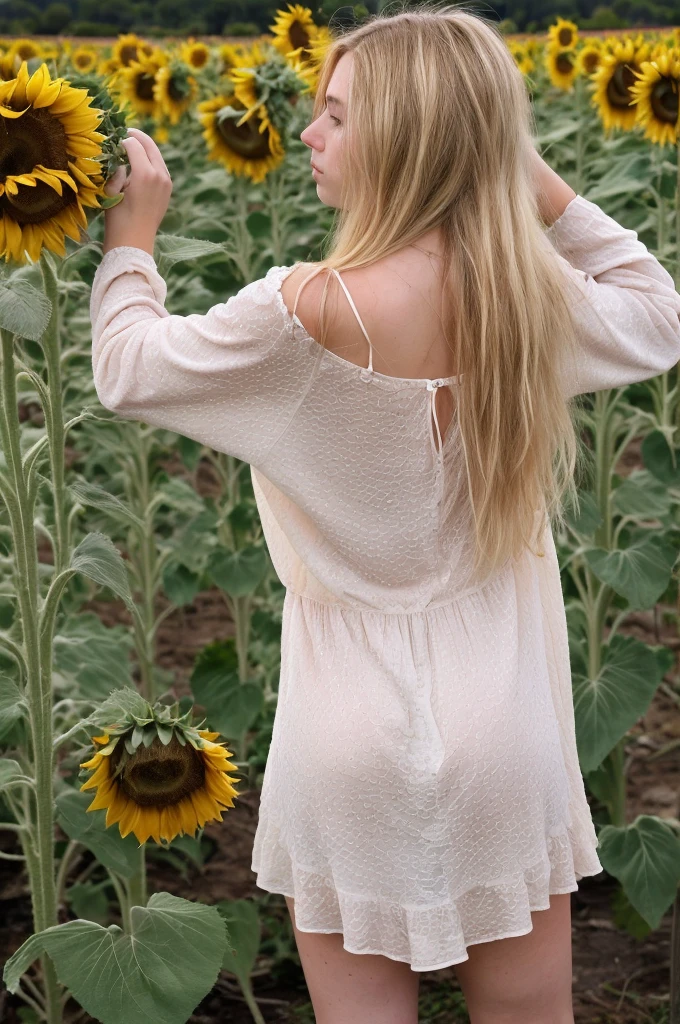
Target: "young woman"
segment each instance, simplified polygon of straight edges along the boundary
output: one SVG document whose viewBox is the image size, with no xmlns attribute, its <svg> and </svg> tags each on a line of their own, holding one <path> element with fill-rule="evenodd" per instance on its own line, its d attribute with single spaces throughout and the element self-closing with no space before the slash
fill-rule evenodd
<svg viewBox="0 0 680 1024">
<path fill-rule="evenodd" d="M 166 289 L 150 254 L 172 187 L 163 159 L 151 138 L 131 129 L 124 201 L 106 213 L 105 253 L 92 290 L 93 371 L 101 404 L 127 418 L 170 429 L 247 461 L 270 554 L 285 591 L 278 704 L 251 864 L 261 888 L 285 895 L 318 1024 L 416 1024 L 419 972 L 454 965 L 474 1024 L 572 1024 L 570 898 L 580 878 L 602 871 L 576 750 L 564 603 L 552 531 L 581 455 L 573 420 L 575 395 L 645 380 L 671 368 L 680 358 L 680 301 L 670 276 L 637 237 L 561 181 L 534 152 L 530 104 L 520 72 L 494 24 L 449 5 L 374 18 L 333 42 L 321 74 L 312 123 L 304 130 L 320 201 L 339 211 L 329 253 L 320 263 L 277 267 L 204 315 L 171 316 L 164 307 Z"/>
</svg>

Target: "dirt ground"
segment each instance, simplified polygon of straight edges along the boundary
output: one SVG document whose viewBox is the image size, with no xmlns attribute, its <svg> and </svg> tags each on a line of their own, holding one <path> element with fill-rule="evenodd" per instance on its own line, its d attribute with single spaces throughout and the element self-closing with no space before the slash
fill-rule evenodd
<svg viewBox="0 0 680 1024">
<path fill-rule="evenodd" d="M 258 889 L 250 867 L 253 839 L 257 823 L 259 795 L 255 790 L 242 790 L 234 807 L 225 813 L 223 822 L 206 826 L 204 836 L 214 846 L 201 869 L 187 860 L 186 878 L 170 865 L 148 858 L 149 892 L 162 891 L 211 904 L 218 901 L 245 898 L 262 900 L 262 945 L 253 979 L 254 993 L 265 1020 L 285 1024 L 314 1021 L 283 896 Z M 578 891 L 572 894 L 573 985 L 576 1024 L 668 1024 L 671 910 L 659 928 L 640 941 L 615 925 L 611 903 L 618 885 L 604 873 L 580 881 Z M 659 689 L 646 715 L 636 724 L 627 741 L 629 822 L 640 814 L 680 817 L 680 741 L 680 695 L 673 696 L 672 681 L 679 674 L 677 665 Z M 209 642 L 233 635 L 224 600 L 216 588 L 200 593 L 192 604 L 168 616 L 159 632 L 158 659 L 161 665 L 175 672 L 177 697 L 188 691 L 187 682 L 197 653 Z M 30 896 L 20 862 L 0 860 L 0 961 L 4 961 L 31 933 Z M 420 1024 L 463 1024 L 468 1020 L 453 968 L 421 973 Z M 196 1008 L 190 1024 L 249 1024 L 252 1020 L 235 978 L 223 971 L 214 988 Z M 680 646 L 676 627 L 664 623 L 659 609 L 655 612 L 634 612 L 621 629 L 650 643 L 662 642 L 677 653 Z M 95 610 L 107 625 L 130 621 L 123 603 L 89 602 L 82 610 Z M 18 1008 L 25 1005 L 3 987 L 0 991 L 0 1023 L 19 1024 Z M 0 830 L 0 849 L 18 853 L 13 833 Z M 65 1021 L 90 1022 L 73 1001 L 68 1004 Z M 92 855 L 86 852 L 72 867 L 71 880 L 87 864 Z M 212 483 L 200 466 L 198 489 L 209 493 Z M 636 462 L 634 454 L 628 452 L 629 469 Z M 68 920 L 67 908 L 61 908 L 61 920 Z"/>
</svg>

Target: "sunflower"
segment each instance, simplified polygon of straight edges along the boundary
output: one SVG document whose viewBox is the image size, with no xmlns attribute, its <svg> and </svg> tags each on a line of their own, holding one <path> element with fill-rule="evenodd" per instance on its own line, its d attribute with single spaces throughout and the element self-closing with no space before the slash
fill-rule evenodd
<svg viewBox="0 0 680 1024">
<path fill-rule="evenodd" d="M 638 80 L 631 86 L 630 91 L 636 102 L 635 110 L 637 123 L 645 128 L 644 137 L 659 145 L 676 144 L 678 123 L 678 91 L 680 87 L 680 53 L 675 49 L 671 49 L 651 62 L 643 61 L 636 76 Z"/>
<path fill-rule="evenodd" d="M 207 45 L 190 38 L 180 49 L 180 55 L 189 67 L 196 71 L 200 71 L 206 67 L 210 60 L 211 52 Z"/>
<path fill-rule="evenodd" d="M 510 40 L 508 44 L 508 48 L 522 74 L 526 75 L 535 69 L 535 63 L 523 44 Z"/>
<path fill-rule="evenodd" d="M 592 98 L 593 105 L 597 107 L 606 135 L 614 128 L 632 131 L 636 122 L 635 99 L 631 88 L 635 83 L 635 72 L 640 70 L 641 63 L 648 59 L 650 46 L 639 38 L 635 40 L 631 38 L 616 43 L 612 53 L 605 53 L 599 66 L 591 78 L 595 88 Z"/>
<path fill-rule="evenodd" d="M 208 146 L 207 159 L 222 162 L 230 173 L 248 177 L 255 183 L 261 182 L 271 170 L 275 169 L 283 160 L 285 154 L 278 131 L 270 122 L 264 105 L 256 107 L 249 115 L 242 102 L 233 95 L 229 96 L 219 95 L 197 105 L 198 118 L 204 127 L 203 136 Z"/>
<path fill-rule="evenodd" d="M 154 47 L 150 44 L 141 39 L 135 33 L 130 33 L 119 36 L 116 42 L 113 46 L 111 58 L 115 63 L 117 67 L 127 67 L 134 61 L 139 61 L 152 55 Z"/>
<path fill-rule="evenodd" d="M 197 86 L 195 78 L 190 74 L 188 66 L 181 61 L 174 61 L 160 68 L 154 77 L 153 94 L 160 115 L 173 125 L 177 125 L 183 113 L 188 110 L 195 99 L 197 94 Z"/>
<path fill-rule="evenodd" d="M 575 49 L 557 49 L 553 47 L 547 47 L 544 60 L 551 83 L 557 88 L 567 91 L 571 91 L 578 73 L 576 65 L 577 55 Z"/>
<path fill-rule="evenodd" d="M 166 64 L 169 59 L 158 49 L 152 56 L 144 58 L 140 61 L 134 60 L 127 66 L 121 68 L 113 74 L 111 81 L 111 89 L 122 101 L 126 101 L 137 115 L 158 116 L 158 108 L 154 93 L 155 77 L 160 68 Z"/>
<path fill-rule="evenodd" d="M 548 45 L 558 50 L 569 49 L 574 47 L 578 38 L 578 27 L 574 22 L 564 19 L 558 16 L 556 24 L 550 26 L 548 30 L 549 40 Z"/>
<path fill-rule="evenodd" d="M 95 69 L 99 59 L 98 51 L 92 47 L 82 46 L 73 50 L 70 56 L 70 60 L 74 68 L 83 73 L 87 73 Z"/>
<path fill-rule="evenodd" d="M 42 49 L 40 45 L 37 41 L 25 38 L 14 40 L 10 46 L 7 55 L 10 59 L 17 58 L 20 62 L 27 61 L 42 55 Z"/>
<path fill-rule="evenodd" d="M 298 4 L 292 5 L 288 3 L 288 11 L 277 10 L 274 25 L 269 26 L 274 34 L 272 42 L 273 47 L 284 57 L 294 51 L 300 51 L 300 55 L 303 60 L 307 59 L 308 52 L 317 32 L 317 27 L 314 23 L 311 10 Z"/>
<path fill-rule="evenodd" d="M 578 51 L 576 59 L 576 70 L 578 74 L 588 77 L 594 73 L 600 65 L 602 58 L 602 51 L 600 47 L 596 45 L 586 44 Z"/>
<path fill-rule="evenodd" d="M 222 821 L 222 812 L 233 805 L 238 793 L 228 772 L 237 767 L 228 760 L 233 754 L 221 743 L 213 742 L 220 733 L 193 727 L 188 721 L 191 711 L 180 717 L 177 702 L 173 708 L 147 705 L 142 713 L 131 710 L 116 713 L 119 723 L 105 729 L 104 734 L 92 738 L 100 747 L 90 759 L 80 764 L 81 769 L 93 770 L 93 774 L 80 787 L 81 791 L 97 787 L 96 797 L 86 810 L 107 809 L 105 827 L 118 823 L 121 838 L 133 832 L 141 845 L 151 837 L 160 846 L 181 834 L 193 835 L 209 821 Z"/>
<path fill-rule="evenodd" d="M 86 89 L 74 88 L 62 78 L 51 80 L 48 68 L 44 62 L 30 77 L 24 61 L 15 80 L 0 83 L 0 131 L 3 137 L 2 160 L 0 167 L 0 254 L 24 263 L 26 251 L 32 260 L 38 260 L 42 246 L 65 256 L 64 235 L 80 240 L 80 229 L 88 225 L 83 207 L 98 208 L 103 181 L 98 158 L 104 136 L 96 131 L 103 111 L 90 108 L 92 100 Z"/>
<path fill-rule="evenodd" d="M 238 60 L 243 54 L 244 50 L 243 46 L 234 44 L 222 44 L 219 48 L 218 52 L 220 63 L 219 73 L 222 75 L 227 74 L 233 66 L 238 66 Z"/>
</svg>

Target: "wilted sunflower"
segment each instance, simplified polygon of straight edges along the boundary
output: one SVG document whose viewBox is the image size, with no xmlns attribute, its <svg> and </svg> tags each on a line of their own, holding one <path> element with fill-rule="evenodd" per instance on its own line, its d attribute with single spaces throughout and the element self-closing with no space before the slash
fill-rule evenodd
<svg viewBox="0 0 680 1024">
<path fill-rule="evenodd" d="M 558 16 L 556 23 L 550 26 L 548 30 L 549 40 L 548 45 L 560 50 L 573 48 L 577 42 L 578 36 L 578 26 L 573 22 L 562 18 Z"/>
<path fill-rule="evenodd" d="M 97 65 L 99 58 L 98 51 L 92 47 L 82 46 L 73 50 L 70 56 L 70 60 L 74 68 L 83 73 L 87 73 L 93 70 Z"/>
<path fill-rule="evenodd" d="M 288 3 L 288 12 L 280 9 L 276 10 L 276 18 L 274 24 L 269 26 L 273 33 L 272 46 L 284 57 L 291 52 L 300 50 L 300 56 L 302 60 L 306 60 L 310 46 L 314 39 L 317 31 L 317 27 L 314 22 L 311 10 L 298 4 L 292 5 Z"/>
<path fill-rule="evenodd" d="M 177 125 L 183 113 L 187 111 L 196 98 L 197 92 L 197 84 L 195 79 L 189 72 L 188 66 L 181 61 L 174 61 L 158 69 L 155 76 L 153 88 L 153 95 L 157 105 L 157 109 L 161 116 L 173 125 Z"/>
<path fill-rule="evenodd" d="M 575 49 L 557 49 L 553 47 L 547 47 L 544 58 L 545 66 L 552 84 L 563 91 L 571 91 L 578 73 L 576 65 L 577 57 Z"/>
<path fill-rule="evenodd" d="M 180 48 L 180 55 L 187 65 L 196 71 L 202 70 L 206 67 L 210 60 L 211 53 L 210 49 L 206 44 L 190 39 Z"/>
<path fill-rule="evenodd" d="M 197 105 L 198 118 L 204 127 L 203 136 L 208 146 L 207 159 L 222 162 L 229 172 L 236 175 L 249 177 L 255 183 L 261 182 L 267 174 L 281 163 L 285 155 L 279 133 L 269 121 L 266 108 L 259 106 L 246 121 L 240 123 L 243 117 L 249 114 L 242 103 L 233 95 L 229 96 L 219 95 Z"/>
<path fill-rule="evenodd" d="M 638 37 L 637 41 L 630 38 L 616 44 L 612 53 L 605 53 L 599 66 L 594 73 L 591 79 L 595 86 L 592 98 L 593 105 L 597 108 L 606 135 L 614 128 L 632 131 L 636 122 L 635 97 L 631 89 L 636 80 L 635 72 L 640 71 L 641 63 L 648 59 L 650 46 Z"/>
<path fill-rule="evenodd" d="M 193 835 L 209 821 L 222 821 L 222 812 L 233 805 L 238 792 L 228 771 L 237 769 L 228 759 L 233 756 L 223 743 L 213 742 L 220 733 L 197 728 L 190 724 L 191 710 L 179 717 L 177 703 L 172 707 L 147 705 L 142 715 L 130 709 L 116 714 L 118 722 L 92 741 L 103 746 L 88 760 L 79 766 L 94 772 L 79 788 L 83 791 L 97 786 L 96 797 L 86 810 L 107 809 L 105 827 L 118 823 L 120 834 L 124 839 L 132 831 L 141 845 L 152 837 L 159 845 L 182 834 Z"/>
<path fill-rule="evenodd" d="M 644 137 L 660 145 L 676 145 L 677 137 L 679 104 L 678 99 L 678 91 L 680 87 L 680 55 L 677 50 L 671 49 L 650 62 L 642 61 L 636 82 L 629 88 L 636 103 L 636 122 L 645 128 Z"/>
<path fill-rule="evenodd" d="M 157 102 L 154 95 L 155 77 L 160 68 L 166 64 L 169 58 L 158 49 L 150 57 L 146 57 L 139 61 L 132 61 L 128 66 L 120 68 L 111 78 L 111 90 L 118 96 L 129 104 L 133 111 L 139 115 L 158 116 Z"/>
<path fill-rule="evenodd" d="M 130 33 L 119 36 L 112 49 L 111 58 L 118 67 L 125 67 L 129 65 L 134 61 L 139 61 L 145 58 L 150 57 L 155 47 L 141 39 L 135 33 Z"/>
<path fill-rule="evenodd" d="M 37 260 L 43 246 L 61 255 L 65 254 L 64 235 L 79 241 L 80 229 L 88 226 L 84 207 L 98 208 L 103 180 L 98 160 L 104 135 L 96 131 L 103 111 L 90 108 L 92 98 L 85 89 L 74 88 L 62 78 L 51 80 L 47 65 L 43 64 L 30 76 L 24 61 L 15 80 L 0 83 L 0 130 L 3 140 L 3 158 L 0 167 L 0 254 L 24 263 L 26 251 L 32 260 Z"/>
</svg>

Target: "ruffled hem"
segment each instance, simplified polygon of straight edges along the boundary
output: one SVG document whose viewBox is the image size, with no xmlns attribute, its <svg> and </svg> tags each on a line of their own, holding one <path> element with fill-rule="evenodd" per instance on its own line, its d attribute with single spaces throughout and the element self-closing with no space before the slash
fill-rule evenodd
<svg viewBox="0 0 680 1024">
<path fill-rule="evenodd" d="M 414 971 L 431 971 L 451 966 L 469 959 L 466 947 L 474 944 L 523 935 L 532 931 L 531 912 L 550 908 L 549 896 L 576 891 L 581 877 L 599 874 L 603 869 L 591 843 L 574 849 L 567 829 L 546 838 L 544 853 L 532 864 L 511 875 L 456 893 L 451 901 L 425 906 L 398 903 L 381 897 L 357 894 L 337 889 L 329 866 L 329 875 L 307 870 L 293 861 L 281 841 L 276 827 L 272 824 L 266 831 L 258 830 L 254 847 L 251 868 L 256 874 L 258 888 L 294 898 L 296 925 L 301 932 L 343 934 L 343 947 L 351 953 L 380 955 L 408 963 Z M 493 921 L 492 927 L 479 923 Z"/>
</svg>

